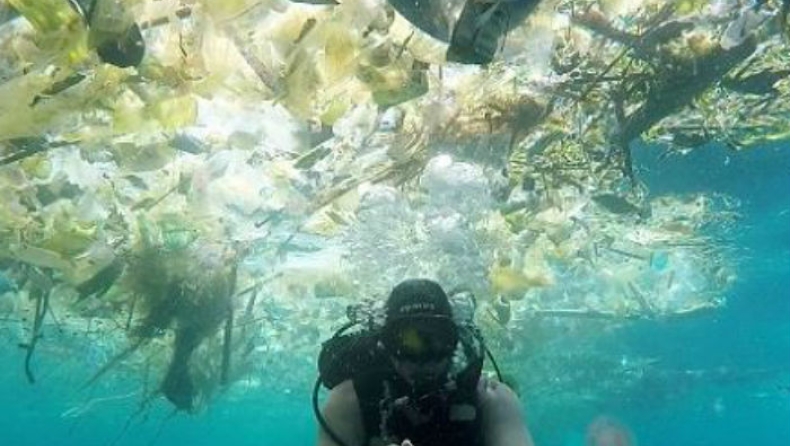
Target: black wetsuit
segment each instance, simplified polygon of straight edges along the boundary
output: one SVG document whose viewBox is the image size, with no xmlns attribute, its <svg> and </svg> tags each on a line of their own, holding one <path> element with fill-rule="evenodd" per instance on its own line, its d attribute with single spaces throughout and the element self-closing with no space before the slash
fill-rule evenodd
<svg viewBox="0 0 790 446">
<path fill-rule="evenodd" d="M 443 390 L 430 393 L 426 396 L 418 397 L 411 394 L 409 385 L 389 367 L 359 375 L 353 379 L 353 384 L 358 397 L 366 435 L 365 446 L 388 445 L 392 443 L 400 444 L 403 440 L 408 439 L 416 446 L 484 446 L 480 426 L 480 412 L 478 407 L 477 388 L 479 373 L 460 374 L 454 381 L 449 381 Z"/>
</svg>

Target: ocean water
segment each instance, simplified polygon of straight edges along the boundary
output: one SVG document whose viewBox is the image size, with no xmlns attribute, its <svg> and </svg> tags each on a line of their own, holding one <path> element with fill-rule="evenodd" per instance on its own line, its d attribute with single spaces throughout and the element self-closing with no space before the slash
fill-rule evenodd
<svg viewBox="0 0 790 446">
<path fill-rule="evenodd" d="M 736 152 L 715 143 L 682 155 L 639 143 L 633 146 L 635 173 L 663 218 L 674 204 L 696 214 L 686 219 L 649 221 L 644 234 L 674 223 L 672 242 L 695 244 L 698 228 L 708 242 L 676 250 L 661 243 L 617 248 L 646 210 L 620 195 L 627 183 L 611 165 L 608 135 L 629 134 L 644 116 L 656 116 L 683 105 L 651 138 L 696 139 L 696 133 L 744 138 L 757 128 L 766 129 L 765 140 L 788 134 L 781 121 L 789 115 L 787 97 L 787 0 L 751 2 L 678 2 L 659 25 L 642 12 L 611 13 L 621 43 L 573 37 L 568 26 L 603 25 L 597 14 L 583 14 L 577 24 L 561 9 L 578 5 L 563 1 L 553 19 L 503 41 L 502 58 L 514 66 L 479 83 L 465 67 L 436 68 L 429 42 L 372 20 L 372 2 L 345 0 L 327 16 L 279 14 L 284 6 L 315 1 L 127 1 L 145 11 L 146 57 L 154 62 L 130 77 L 77 61 L 67 32 L 81 33 L 60 1 L 63 29 L 25 31 L 6 5 L 26 4 L 28 20 L 45 13 L 42 0 L 0 1 L 0 169 L 0 192 L 29 194 L 24 203 L 1 198 L 0 216 L 14 220 L 0 240 L 0 446 L 315 445 L 317 427 L 311 399 L 320 341 L 341 322 L 349 296 L 371 296 L 400 276 L 428 273 L 442 281 L 478 283 L 480 324 L 507 379 L 521 397 L 525 419 L 538 446 L 790 445 L 790 140 Z M 144 294 L 151 302 L 186 284 L 203 291 L 204 265 L 229 269 L 230 243 L 214 243 L 228 235 L 250 249 L 239 255 L 244 287 L 253 282 L 245 316 L 255 320 L 234 332 L 232 380 L 195 413 L 179 411 L 161 395 L 161 382 L 175 331 L 207 314 L 182 312 L 181 299 L 166 302 L 179 321 L 152 328 L 144 349 L 115 365 L 143 312 L 121 306 Z M 114 221 L 115 200 L 131 207 L 111 236 L 135 227 L 132 243 L 145 238 L 147 213 L 163 237 L 157 254 L 189 245 L 203 223 L 197 215 L 222 220 L 185 263 L 202 269 L 162 292 L 135 290 L 144 280 L 130 273 L 121 298 L 75 300 L 73 271 L 109 254 L 68 247 L 91 230 L 73 223 Z M 56 299 L 31 359 L 22 344 L 31 338 L 33 300 L 21 301 L 44 276 L 34 276 L 18 294 L 14 282 L 23 262 L 46 270 L 52 260 L 77 253 L 86 262 L 55 262 Z M 217 390 L 219 335 L 202 342 L 201 358 L 189 367 L 212 378 L 196 384 L 204 394 Z M 693 78 L 710 78 L 738 54 L 750 53 L 752 38 L 760 40 L 759 55 L 698 96 Z M 420 93 L 426 83 L 439 86 L 425 96 L 424 108 L 376 115 L 376 108 Z M 413 189 L 397 190 L 405 161 L 430 156 Z M 520 135 L 541 112 L 543 81 L 554 85 L 551 119 Z M 596 192 L 573 160 L 576 144 L 557 134 L 575 139 L 601 185 Z M 59 232 L 42 250 L 24 248 L 37 229 Z M 19 213 L 49 206 L 56 196 L 70 198 L 60 215 L 58 204 L 28 220 L 15 220 Z M 494 298 L 514 300 L 507 322 L 491 316 Z M 679 198 L 695 196 L 721 210 L 719 220 Z M 698 287 L 724 284 L 731 270 L 738 274 L 717 300 Z M 504 168 L 501 149 L 510 138 L 520 149 Z M 335 196 L 351 179 L 376 178 L 389 178 L 353 186 L 353 193 Z M 725 306 L 682 314 L 697 302 L 726 302 Z M 531 82 L 550 62 L 560 78 Z M 598 3 L 630 9 L 643 1 L 604 0 Z M 667 85 L 688 93 L 693 102 L 674 101 Z M 406 91 L 393 95 L 391 82 L 407 74 Z M 89 378 L 109 363 L 115 366 L 94 384 Z M 367 14 L 364 39 L 357 38 L 356 22 Z M 643 298 L 642 285 L 648 286 L 660 311 Z M 629 259 L 606 262 L 599 250 Z M 319 202 L 334 207 L 321 215 L 312 208 Z M 490 213 L 523 205 L 525 213 Z M 688 47 L 694 58 L 669 56 Z M 383 70 L 381 49 L 394 56 Z M 339 265 L 350 258 L 354 278 Z M 238 12 L 232 26 L 214 27 Z M 716 41 L 737 51 L 720 54 Z M 158 17 L 176 4 L 187 8 Z M 57 66 L 67 50 L 69 66 Z M 90 28 L 105 32 L 91 17 Z M 768 11 L 773 20 L 755 20 Z"/>
<path fill-rule="evenodd" d="M 738 260 L 738 279 L 728 292 L 726 307 L 686 318 L 634 322 L 611 329 L 589 347 L 621 364 L 634 357 L 650 357 L 653 362 L 635 384 L 619 390 L 616 384 L 593 398 L 586 397 L 586 387 L 601 384 L 584 381 L 565 391 L 561 404 L 546 404 L 546 397 L 531 397 L 541 392 L 541 384 L 533 382 L 520 388 L 526 418 L 537 445 L 584 445 L 587 426 L 600 415 L 615 419 L 632 434 L 632 443 L 646 446 L 675 445 L 790 445 L 790 324 L 790 193 L 790 141 L 734 153 L 719 146 L 704 147 L 686 156 L 658 157 L 659 151 L 641 145 L 633 148 L 640 176 L 654 195 L 717 191 L 740 201 L 740 216 L 724 234 L 710 234 L 727 240 Z M 23 370 L 24 352 L 13 345 L 1 345 L 0 356 L 0 444 L 37 446 L 68 445 L 288 445 L 305 446 L 314 444 L 316 427 L 310 401 L 311 381 L 305 378 L 294 388 L 245 387 L 240 383 L 212 402 L 205 411 L 194 415 L 175 413 L 163 399 L 141 404 L 138 385 L 121 381 L 94 390 L 82 388 L 86 372 L 106 358 L 89 358 L 81 369 L 56 351 L 40 350 L 34 363 L 38 374 L 36 384 L 27 383 Z M 310 377 L 313 358 L 301 358 L 298 376 Z M 523 358 L 505 358 L 505 362 L 515 369 Z M 523 377 L 530 370 L 509 370 Z"/>
<path fill-rule="evenodd" d="M 790 439 L 790 387 L 790 237 L 790 199 L 784 192 L 790 185 L 790 159 L 787 155 L 788 143 L 778 143 L 772 146 L 737 153 L 718 147 L 711 147 L 695 152 L 690 156 L 663 164 L 645 155 L 642 161 L 653 169 L 642 173 L 655 194 L 667 191 L 719 191 L 740 199 L 742 216 L 731 236 L 739 258 L 739 278 L 729 292 L 727 306 L 702 318 L 669 324 L 645 324 L 619 334 L 624 337 L 629 348 L 654 354 L 673 368 L 713 371 L 708 376 L 668 383 L 680 394 L 666 405 L 648 400 L 641 410 L 625 414 L 642 444 L 663 444 L 669 440 L 675 444 L 711 445 L 716 444 L 786 444 Z"/>
</svg>

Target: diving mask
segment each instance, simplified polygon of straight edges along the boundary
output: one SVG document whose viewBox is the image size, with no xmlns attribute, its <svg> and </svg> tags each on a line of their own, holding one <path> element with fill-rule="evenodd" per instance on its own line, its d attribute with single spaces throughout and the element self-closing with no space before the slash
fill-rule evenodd
<svg viewBox="0 0 790 446">
<path fill-rule="evenodd" d="M 458 340 L 458 330 L 452 319 L 447 317 L 437 316 L 434 317 L 406 318 L 394 321 L 387 326 L 384 330 L 383 342 L 388 351 L 396 360 L 405 361 L 421 364 L 443 360 L 451 357 L 455 351 Z"/>
</svg>

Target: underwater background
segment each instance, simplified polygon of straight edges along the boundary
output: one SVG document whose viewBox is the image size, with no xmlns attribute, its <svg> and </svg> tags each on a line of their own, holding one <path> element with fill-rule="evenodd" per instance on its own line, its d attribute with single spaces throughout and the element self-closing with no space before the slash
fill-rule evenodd
<svg viewBox="0 0 790 446">
<path fill-rule="evenodd" d="M 0 0 L 0 445 L 315 445 L 317 426 L 311 401 L 321 343 L 349 319 L 375 328 L 377 307 L 394 283 L 420 275 L 475 296 L 475 306 L 453 307 L 457 322 L 479 327 L 507 382 L 518 394 L 537 446 L 790 445 L 790 75 L 790 0 L 548 0 L 521 2 L 354 0 Z M 458 30 L 475 23 L 496 28 L 482 55 L 462 52 L 410 6 L 445 5 Z M 516 7 L 492 22 L 461 20 L 459 6 Z"/>
<path fill-rule="evenodd" d="M 585 429 L 598 416 L 614 417 L 631 431 L 634 444 L 648 446 L 669 445 L 786 445 L 790 440 L 790 319 L 790 168 L 789 141 L 759 148 L 735 153 L 720 146 L 709 146 L 685 156 L 660 159 L 648 147 L 638 146 L 634 151 L 641 175 L 653 194 L 719 191 L 741 200 L 741 217 L 729 238 L 737 253 L 740 275 L 728 293 L 726 306 L 709 312 L 671 320 L 637 321 L 619 326 L 587 347 L 615 361 L 627 361 L 630 355 L 654 357 L 658 367 L 651 368 L 638 387 L 620 392 L 614 382 L 610 391 L 593 399 L 585 398 L 586 386 L 594 387 L 601 383 L 580 383 L 562 398 L 563 404 L 543 406 L 529 395 L 540 388 L 519 388 L 529 424 L 537 445 L 585 445 Z M 220 395 L 205 412 L 194 415 L 177 414 L 163 401 L 155 402 L 140 415 L 140 398 L 134 386 L 90 391 L 81 390 L 87 371 L 68 368 L 66 359 L 55 354 L 41 354 L 34 362 L 42 375 L 34 385 L 26 383 L 22 367 L 24 352 L 11 345 L 0 345 L 0 437 L 3 445 L 172 445 L 312 445 L 315 441 L 315 424 L 310 403 L 314 358 L 301 358 L 293 372 L 305 378 L 299 387 L 231 390 L 234 396 Z M 508 364 L 508 374 L 529 375 L 530 370 L 516 370 L 520 358 L 507 358 L 507 351 L 494 353 Z M 557 375 L 574 372 L 558 368 Z"/>
</svg>

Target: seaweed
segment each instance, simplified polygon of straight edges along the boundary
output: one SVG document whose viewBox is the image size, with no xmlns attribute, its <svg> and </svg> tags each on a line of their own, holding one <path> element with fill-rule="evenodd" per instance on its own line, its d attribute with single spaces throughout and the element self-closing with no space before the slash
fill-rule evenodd
<svg viewBox="0 0 790 446">
<path fill-rule="evenodd" d="M 177 329 L 175 336 L 174 350 L 171 361 L 164 379 L 161 385 L 161 390 L 165 397 L 180 410 L 191 411 L 194 407 L 194 401 L 196 393 L 195 385 L 189 371 L 189 363 L 193 352 L 202 341 L 202 337 L 198 331 L 191 327 Z"/>
<path fill-rule="evenodd" d="M 19 347 L 26 350 L 24 364 L 25 374 L 29 383 L 34 384 L 36 381 L 32 369 L 31 362 L 37 343 L 42 337 L 41 332 L 44 318 L 49 310 L 49 301 L 53 284 L 50 275 L 33 267 L 28 267 L 28 274 L 33 276 L 31 282 L 30 295 L 36 302 L 30 340 L 26 343 L 19 344 Z"/>
<path fill-rule="evenodd" d="M 721 83 L 723 87 L 743 93 L 748 93 L 760 95 L 776 94 L 778 91 L 775 86 L 777 82 L 790 76 L 790 70 L 786 69 L 767 69 L 757 73 L 746 75 L 736 74 L 736 76 L 730 76 L 723 78 Z"/>
<path fill-rule="evenodd" d="M 116 282 L 120 282 L 127 292 L 131 293 L 129 312 L 125 325 L 132 341 L 128 347 L 110 360 L 87 381 L 86 386 L 94 384 L 98 379 L 139 350 L 169 332 L 173 333 L 172 350 L 165 373 L 156 392 L 162 394 L 179 410 L 194 411 L 200 398 L 207 390 L 205 380 L 196 380 L 192 362 L 196 349 L 208 339 L 217 334 L 223 321 L 226 321 L 225 346 L 222 352 L 223 367 L 218 381 L 227 382 L 230 368 L 230 344 L 232 339 L 227 331 L 233 329 L 232 297 L 235 280 L 235 258 L 226 255 L 223 247 L 210 244 L 200 237 L 187 244 L 172 244 L 167 235 L 177 229 L 179 222 L 171 219 L 155 223 L 140 217 L 140 239 L 122 259 L 118 257 L 90 279 L 79 286 L 82 298 L 92 295 L 101 295 Z M 208 259 L 210 265 L 203 264 L 201 259 Z M 182 231 L 192 231 L 187 227 L 180 227 Z M 228 260 L 227 264 L 216 263 Z"/>
<path fill-rule="evenodd" d="M 748 38 L 743 43 L 730 49 L 716 48 L 709 53 L 687 62 L 678 60 L 673 64 L 667 66 L 675 67 L 664 74 L 653 84 L 645 103 L 627 116 L 622 130 L 623 138 L 627 141 L 634 140 L 663 118 L 692 103 L 692 101 L 718 81 L 729 71 L 756 51 L 758 42 L 753 38 Z"/>
<path fill-rule="evenodd" d="M 79 292 L 78 300 L 82 300 L 92 296 L 100 298 L 110 289 L 122 274 L 125 266 L 124 262 L 120 257 L 116 257 L 115 259 L 87 280 L 77 285 L 75 289 Z"/>
<path fill-rule="evenodd" d="M 237 278 L 238 263 L 234 263 L 230 275 L 230 283 L 228 293 L 229 297 L 226 302 L 225 317 L 225 324 L 223 336 L 222 363 L 220 378 L 221 385 L 227 385 L 229 381 L 231 362 L 231 358 L 232 336 L 234 324 L 234 307 L 232 298 L 235 294 Z"/>
<path fill-rule="evenodd" d="M 226 329 L 232 329 L 232 297 L 235 280 L 235 259 L 228 259 L 228 265 L 213 265 L 209 274 L 200 264 L 198 253 L 210 248 L 200 239 L 181 249 L 164 249 L 156 244 L 143 249 L 130 261 L 128 278 L 139 299 L 134 306 L 144 313 L 132 331 L 133 336 L 145 342 L 170 329 L 174 334 L 173 350 L 166 373 L 158 390 L 179 410 L 191 411 L 195 409 L 195 403 L 202 389 L 196 384 L 190 364 L 195 350 L 207 339 L 217 333 L 223 321 L 226 321 Z M 226 380 L 230 363 L 229 336 L 226 331 L 225 337 L 228 344 L 223 351 L 223 374 Z"/>
<path fill-rule="evenodd" d="M 618 195 L 610 193 L 605 193 L 592 196 L 592 200 L 609 212 L 616 214 L 639 214 L 643 211 L 641 208 L 633 204 L 624 198 Z"/>
<path fill-rule="evenodd" d="M 49 141 L 44 137 L 39 136 L 35 137 L 21 137 L 4 141 L 11 149 L 0 157 L 0 166 L 13 163 L 54 148 L 71 144 L 71 143 L 59 141 Z"/>
<path fill-rule="evenodd" d="M 148 339 L 141 338 L 131 345 L 119 353 L 117 354 L 98 370 L 87 380 L 83 386 L 83 388 L 89 387 L 95 383 L 110 370 L 134 353 L 146 343 L 147 343 Z"/>
</svg>

